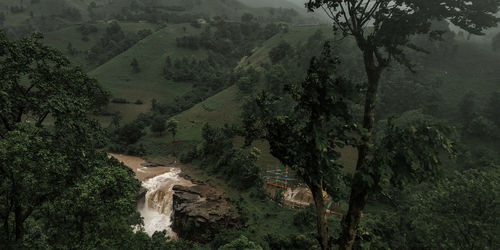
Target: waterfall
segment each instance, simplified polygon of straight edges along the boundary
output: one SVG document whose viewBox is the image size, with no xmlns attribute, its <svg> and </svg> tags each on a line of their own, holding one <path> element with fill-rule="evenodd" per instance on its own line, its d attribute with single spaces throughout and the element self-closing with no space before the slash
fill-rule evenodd
<svg viewBox="0 0 500 250">
<path fill-rule="evenodd" d="M 147 234 L 151 235 L 156 231 L 160 231 L 167 230 L 167 236 L 176 237 L 175 233 L 170 229 L 171 221 L 171 217 L 173 201 L 172 199 L 173 193 L 172 189 L 174 185 L 180 184 L 181 181 L 178 175 L 181 171 L 178 169 L 172 169 L 171 171 L 152 178 L 147 180 L 142 183 L 142 186 L 148 190 L 145 196 L 145 202 L 143 207 L 139 211 L 144 219 L 144 229 Z"/>
<path fill-rule="evenodd" d="M 142 165 L 146 163 L 143 159 L 136 157 L 118 154 L 109 154 L 114 157 L 135 171 L 136 176 L 142 183 L 142 185 L 147 191 L 144 198 L 144 202 L 138 204 L 138 210 L 144 219 L 144 231 L 151 236 L 154 232 L 166 230 L 169 237 L 176 238 L 176 234 L 171 230 L 171 220 L 173 205 L 173 186 L 177 185 L 188 186 L 194 186 L 191 182 L 179 176 L 181 172 L 180 168 L 167 166 L 159 167 L 146 167 Z M 140 229 L 136 226 L 136 230 Z"/>
</svg>

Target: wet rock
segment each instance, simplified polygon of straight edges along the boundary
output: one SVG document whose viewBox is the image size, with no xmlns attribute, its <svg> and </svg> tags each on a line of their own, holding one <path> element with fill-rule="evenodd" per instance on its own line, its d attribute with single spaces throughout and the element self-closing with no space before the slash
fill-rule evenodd
<svg viewBox="0 0 500 250">
<path fill-rule="evenodd" d="M 161 164 L 152 162 L 146 162 L 139 164 L 144 167 L 150 167 L 148 168 L 157 167 L 162 167 L 165 165 Z"/>
<path fill-rule="evenodd" d="M 137 192 L 135 196 L 137 204 L 137 208 L 139 209 L 143 209 L 141 208 L 144 207 L 145 201 L 145 197 L 148 190 L 146 188 L 142 187 L 141 187 L 139 191 L 140 192 Z"/>
<path fill-rule="evenodd" d="M 205 182 L 201 181 L 198 180 L 193 178 L 189 175 L 185 173 L 182 172 L 178 175 L 181 177 L 192 182 L 193 184 L 202 185 L 206 184 Z"/>
<path fill-rule="evenodd" d="M 204 184 L 189 187 L 177 185 L 173 187 L 173 215 L 172 229 L 179 237 L 190 240 L 206 243 L 212 240 L 215 235 L 220 231 L 227 228 L 240 227 L 240 216 L 235 207 L 225 199 L 223 193 L 208 185 Z"/>
</svg>

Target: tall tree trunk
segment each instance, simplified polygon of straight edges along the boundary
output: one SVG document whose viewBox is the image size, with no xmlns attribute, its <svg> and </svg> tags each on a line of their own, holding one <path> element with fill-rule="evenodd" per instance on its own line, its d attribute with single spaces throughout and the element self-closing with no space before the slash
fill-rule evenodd
<svg viewBox="0 0 500 250">
<path fill-rule="evenodd" d="M 326 207 L 323 195 L 323 185 L 321 180 L 319 184 L 313 184 L 309 185 L 312 193 L 316 208 L 317 227 L 318 235 L 318 240 L 321 246 L 322 250 L 330 250 L 329 240 L 329 236 L 326 219 Z"/>
<path fill-rule="evenodd" d="M 16 241 L 20 242 L 21 241 L 23 240 L 24 236 L 24 218 L 22 210 L 23 210 L 20 206 L 16 206 L 15 209 L 15 231 Z"/>
<path fill-rule="evenodd" d="M 383 68 L 376 65 L 375 62 L 374 51 L 365 50 L 363 54 L 368 81 L 368 87 L 365 98 L 364 114 L 363 123 L 363 127 L 366 131 L 362 138 L 362 145 L 358 147 L 358 160 L 356 166 L 356 171 L 351 188 L 351 193 L 349 201 L 349 209 L 347 213 L 343 218 L 342 223 L 342 229 L 341 236 L 339 240 L 339 249 L 344 250 L 349 250 L 353 247 L 362 212 L 365 206 L 368 195 L 368 187 L 362 179 L 362 175 L 368 164 L 369 147 L 368 145 L 372 137 L 372 132 L 375 119 L 375 108 L 378 88 L 381 75 Z"/>
<path fill-rule="evenodd" d="M 9 217 L 10 211 L 8 211 L 4 217 L 4 229 L 6 236 L 7 241 L 11 240 L 10 239 L 9 224 Z"/>
</svg>

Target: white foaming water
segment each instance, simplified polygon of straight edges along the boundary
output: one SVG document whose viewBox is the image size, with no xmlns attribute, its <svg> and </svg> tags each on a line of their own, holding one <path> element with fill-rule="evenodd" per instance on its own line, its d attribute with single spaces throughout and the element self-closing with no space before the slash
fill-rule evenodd
<svg viewBox="0 0 500 250">
<path fill-rule="evenodd" d="M 143 208 L 138 211 L 144 219 L 144 231 L 150 236 L 155 233 L 153 232 L 167 230 L 166 236 L 174 237 L 175 239 L 176 235 L 170 227 L 171 225 L 171 218 L 173 202 L 173 193 L 172 189 L 174 185 L 180 184 L 183 180 L 179 177 L 180 169 L 172 168 L 170 172 L 165 173 L 147 180 L 142 183 L 142 186 L 148 190 L 145 197 L 145 203 Z"/>
</svg>

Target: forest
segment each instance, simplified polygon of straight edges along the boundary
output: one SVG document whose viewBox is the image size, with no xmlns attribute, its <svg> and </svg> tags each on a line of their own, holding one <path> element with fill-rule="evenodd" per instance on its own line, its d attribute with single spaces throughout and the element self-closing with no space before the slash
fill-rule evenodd
<svg viewBox="0 0 500 250">
<path fill-rule="evenodd" d="M 288 249 L 500 249 L 500 12 L 500 0 L 403 0 L 22 0 L 2 0 L 0 10 L 0 249 L 235 249 L 239 250 Z"/>
</svg>

